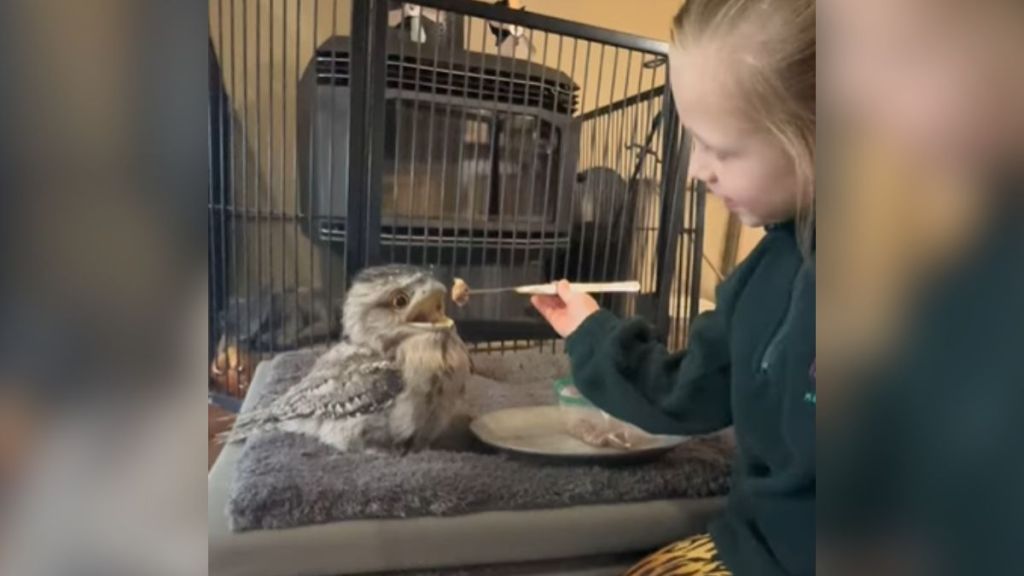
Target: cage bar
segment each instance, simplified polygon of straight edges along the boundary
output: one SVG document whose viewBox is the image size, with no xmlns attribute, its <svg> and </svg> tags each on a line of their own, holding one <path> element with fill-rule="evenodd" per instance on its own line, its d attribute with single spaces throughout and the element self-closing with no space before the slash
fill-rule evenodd
<svg viewBox="0 0 1024 576">
<path fill-rule="evenodd" d="M 566 277 L 574 281 L 640 280 L 639 295 L 602 295 L 600 302 L 619 314 L 646 316 L 671 347 L 684 346 L 688 324 L 698 311 L 703 227 L 703 188 L 690 186 L 686 173 L 689 139 L 679 125 L 669 93 L 665 43 L 527 12 L 468 0 L 423 0 L 413 3 L 375 0 L 209 0 L 211 68 L 209 242 L 211 361 L 218 369 L 229 368 L 223 348 L 232 348 L 248 367 L 280 351 L 331 344 L 340 336 L 340 309 L 349 280 L 363 267 L 394 261 L 429 266 L 444 283 L 459 275 L 478 287 L 544 282 Z M 477 297 L 466 308 L 451 311 L 461 335 L 470 344 L 496 350 L 531 347 L 557 351 L 554 334 L 519 295 Z M 240 397 L 245 387 L 232 385 L 224 392 Z"/>
</svg>

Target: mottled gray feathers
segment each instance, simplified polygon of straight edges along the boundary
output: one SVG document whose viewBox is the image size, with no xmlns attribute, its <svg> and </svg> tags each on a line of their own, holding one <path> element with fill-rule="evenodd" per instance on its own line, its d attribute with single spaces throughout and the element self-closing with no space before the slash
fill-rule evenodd
<svg viewBox="0 0 1024 576">
<path fill-rule="evenodd" d="M 393 363 L 370 351 L 343 342 L 329 351 L 317 361 L 308 375 L 299 383 L 267 408 L 244 414 L 236 421 L 235 428 L 229 437 L 231 441 L 241 440 L 251 432 L 260 430 L 274 423 L 300 418 L 317 418 L 324 417 L 339 419 L 362 415 L 387 408 L 403 389 L 401 374 Z"/>
</svg>

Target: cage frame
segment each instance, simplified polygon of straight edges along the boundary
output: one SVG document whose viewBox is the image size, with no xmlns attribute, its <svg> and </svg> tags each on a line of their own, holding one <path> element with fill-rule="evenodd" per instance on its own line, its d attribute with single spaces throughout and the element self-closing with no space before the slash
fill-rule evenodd
<svg viewBox="0 0 1024 576">
<path fill-rule="evenodd" d="M 651 122 L 660 122 L 660 130 L 648 130 L 643 146 L 650 150 L 653 138 L 660 138 L 661 157 L 658 178 L 660 206 L 653 252 L 655 285 L 649 297 L 637 298 L 636 312 L 652 321 L 658 338 L 666 343 L 674 330 L 685 339 L 689 324 L 699 313 L 706 195 L 702 182 L 691 182 L 688 172 L 691 136 L 679 122 L 665 72 L 664 83 L 576 114 L 572 119 L 581 123 L 613 114 L 641 102 L 651 101 L 657 111 Z M 348 186 L 344 249 L 346 278 L 350 281 L 360 269 L 387 262 L 382 247 L 383 191 L 388 53 L 387 46 L 389 0 L 351 0 L 350 66 L 351 118 L 348 145 Z M 223 0 L 210 0 L 219 15 L 220 50 L 215 50 L 211 31 L 209 52 L 210 80 L 209 88 L 210 232 L 210 350 L 212 355 L 222 308 L 229 307 L 227 273 L 238 273 L 236 238 L 225 246 L 225 235 L 237 234 L 237 216 L 234 196 L 227 207 L 227 194 L 235 194 L 234 112 L 225 84 L 238 88 L 234 63 L 230 80 L 219 59 L 225 58 Z M 562 38 L 613 47 L 648 55 L 654 59 L 667 59 L 669 44 L 623 32 L 473 0 L 421 0 L 409 3 L 454 14 L 526 28 Z M 546 341 L 558 338 L 544 321 L 514 319 L 456 320 L 462 337 L 472 343 Z M 247 331 L 253 321 L 250 304 L 260 316 L 265 286 L 256 286 L 260 298 L 250 300 L 247 275 L 245 318 Z M 243 34 L 250 32 L 245 8 L 256 10 L 256 40 L 259 47 L 261 1 L 242 0 Z M 234 0 L 231 4 L 231 58 L 237 62 Z M 627 183 L 635 182 L 647 153 L 640 153 Z M 677 299 L 673 317 L 673 285 L 679 274 L 685 275 Z M 251 112 L 243 111 L 241 146 L 247 145 L 245 131 Z M 257 132 L 255 163 L 259 180 L 260 137 Z M 242 192 L 248 198 L 243 147 Z M 296 227 L 302 226 L 296 182 Z M 264 225 L 257 195 L 256 224 Z M 257 60 L 256 101 L 260 99 L 259 64 Z M 223 267 L 230 251 L 230 270 L 218 270 L 217 260 Z M 691 240 L 684 256 L 681 245 L 684 234 Z M 315 45 L 309 66 L 316 66 L 317 52 Z M 296 39 L 295 70 L 300 69 Z M 242 70 L 245 95 L 250 86 Z M 314 45 L 318 8 L 313 17 Z M 249 57 L 243 53 L 243 65 L 248 67 Z M 235 309 L 239 322 L 244 312 Z M 282 0 L 287 10 L 292 0 Z M 243 51 L 249 46 L 243 35 Z M 282 235 L 286 216 L 282 211 Z M 276 222 L 270 213 L 266 223 Z M 673 321 L 685 324 L 673 328 Z M 296 140 L 296 148 L 306 144 Z M 287 172 L 282 168 L 282 184 Z M 298 284 L 298 261 L 295 276 Z"/>
</svg>

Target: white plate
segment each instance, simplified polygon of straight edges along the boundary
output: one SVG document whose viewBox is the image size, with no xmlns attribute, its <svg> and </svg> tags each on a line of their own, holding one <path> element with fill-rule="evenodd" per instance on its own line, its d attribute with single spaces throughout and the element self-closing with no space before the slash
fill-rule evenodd
<svg viewBox="0 0 1024 576">
<path fill-rule="evenodd" d="M 471 430 L 482 442 L 497 449 L 518 454 L 561 460 L 616 462 L 622 463 L 652 460 L 666 453 L 686 440 L 683 436 L 645 435 L 637 445 L 627 449 L 608 447 L 596 447 L 583 442 L 568 434 L 565 429 L 564 415 L 558 406 L 538 406 L 532 407 L 504 409 L 486 414 L 475 419 L 470 426 Z"/>
</svg>

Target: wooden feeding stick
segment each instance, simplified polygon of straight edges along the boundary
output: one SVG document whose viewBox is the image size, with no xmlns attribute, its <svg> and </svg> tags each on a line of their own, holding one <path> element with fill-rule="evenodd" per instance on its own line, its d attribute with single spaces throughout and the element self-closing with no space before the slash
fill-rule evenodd
<svg viewBox="0 0 1024 576">
<path fill-rule="evenodd" d="M 557 288 L 555 283 L 536 284 L 497 288 L 471 289 L 461 278 L 456 278 L 452 288 L 451 296 L 453 301 L 460 306 L 465 305 L 468 301 L 470 294 L 484 294 L 507 293 L 551 295 L 557 294 Z M 639 293 L 641 284 L 636 280 L 629 281 L 587 283 L 571 283 L 571 291 L 586 293 Z"/>
</svg>

